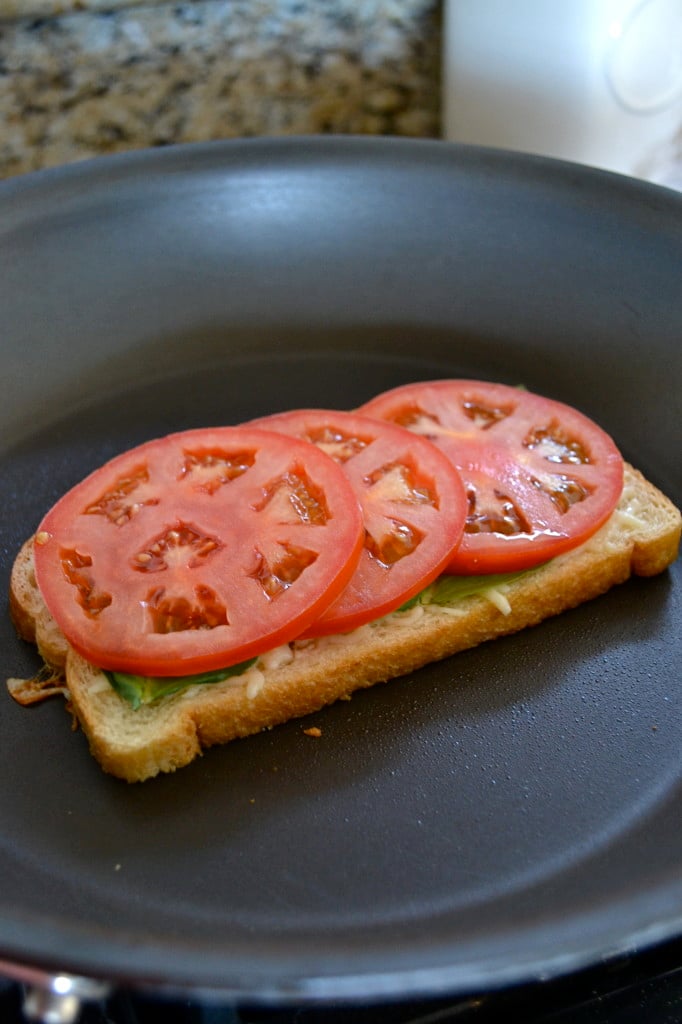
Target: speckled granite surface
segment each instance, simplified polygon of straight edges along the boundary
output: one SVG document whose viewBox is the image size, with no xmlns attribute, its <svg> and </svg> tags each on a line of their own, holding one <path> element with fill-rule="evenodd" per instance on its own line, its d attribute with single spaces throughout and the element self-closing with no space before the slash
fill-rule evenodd
<svg viewBox="0 0 682 1024">
<path fill-rule="evenodd" d="M 102 11 L 92 8 L 38 18 L 41 9 L 49 11 L 53 0 L 0 0 L 0 99 L 0 178 L 103 154 L 156 145 L 239 136 L 328 132 L 436 137 L 440 130 L 440 5 L 432 0 L 193 0 L 178 3 L 136 4 Z M 10 18 L 10 4 L 27 4 L 32 16 Z M 65 0 L 70 4 L 101 4 L 104 0 Z"/>
<path fill-rule="evenodd" d="M 109 11 L 142 4 L 146 0 L 0 0 L 0 21 L 28 18 L 35 19 L 77 11 Z M 152 3 L 159 4 L 173 1 L 172 0 L 151 0 Z"/>
</svg>

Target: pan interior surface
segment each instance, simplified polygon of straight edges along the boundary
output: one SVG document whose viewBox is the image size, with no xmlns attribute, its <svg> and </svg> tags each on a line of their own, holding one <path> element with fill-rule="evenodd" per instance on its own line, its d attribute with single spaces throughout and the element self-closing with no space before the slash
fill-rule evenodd
<svg viewBox="0 0 682 1024">
<path fill-rule="evenodd" d="M 130 787 L 102 774 L 58 701 L 27 710 L 0 700 L 0 957 L 159 986 L 228 990 L 252 998 L 367 997 L 490 986 L 577 967 L 614 952 L 678 933 L 682 921 L 680 622 L 682 584 L 679 563 L 658 579 L 634 580 L 563 616 L 353 697 L 302 721 L 214 750 L 175 775 Z M 0 297 L 6 316 L 2 358 L 13 376 L 3 379 L 0 461 L 6 505 L 0 533 L 4 593 L 14 555 L 56 497 L 107 458 L 143 440 L 187 427 L 236 422 L 289 407 L 355 407 L 383 389 L 411 380 L 460 375 L 520 384 L 579 406 L 613 434 L 625 455 L 680 503 L 679 444 L 682 314 L 678 305 L 681 205 L 671 193 L 562 165 L 447 146 L 293 141 L 191 148 L 46 176 L 1 192 Z M 0 630 L 5 675 L 29 675 L 38 663 L 4 615 Z M 303 734 L 309 724 L 320 726 L 318 740 Z"/>
</svg>

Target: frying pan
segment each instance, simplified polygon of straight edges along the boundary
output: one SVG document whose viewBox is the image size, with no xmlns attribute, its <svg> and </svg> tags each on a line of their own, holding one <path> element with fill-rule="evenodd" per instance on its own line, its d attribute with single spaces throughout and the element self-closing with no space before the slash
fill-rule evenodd
<svg viewBox="0 0 682 1024">
<path fill-rule="evenodd" d="M 0 698 L 0 959 L 142 986 L 229 994 L 254 1000 L 367 999 L 489 988 L 554 975 L 682 932 L 680 619 L 682 583 L 679 564 L 657 579 L 627 583 L 576 611 L 353 697 L 312 717 L 215 750 L 176 774 L 131 787 L 101 773 L 58 700 L 27 710 Z M 581 408 L 614 435 L 624 455 L 680 503 L 680 400 L 682 385 L 682 198 L 673 192 L 571 164 L 433 142 L 312 138 L 231 142 L 127 155 L 6 182 L 0 190 L 2 592 L 17 548 L 53 501 L 94 466 L 134 443 L 185 427 L 232 422 L 299 405 L 354 407 L 385 388 L 416 379 L 461 375 L 523 385 Z M 0 641 L 4 674 L 22 676 L 38 666 L 32 649 L 18 641 L 4 613 Z M 315 741 L 302 733 L 312 723 L 323 731 Z"/>
</svg>

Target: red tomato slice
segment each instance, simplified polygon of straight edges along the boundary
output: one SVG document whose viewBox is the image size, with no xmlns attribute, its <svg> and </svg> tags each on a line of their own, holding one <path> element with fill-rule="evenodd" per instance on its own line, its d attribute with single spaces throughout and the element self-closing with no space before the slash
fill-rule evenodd
<svg viewBox="0 0 682 1024">
<path fill-rule="evenodd" d="M 569 406 L 510 386 L 464 380 L 445 380 L 401 386 L 376 397 L 361 408 L 361 413 L 398 423 L 435 443 L 461 472 L 466 487 L 469 507 L 463 539 L 446 570 L 454 574 L 494 573 L 529 568 L 576 546 L 593 534 L 609 517 L 621 494 L 623 482 L 622 459 L 612 439 L 588 418 Z"/>
<path fill-rule="evenodd" d="M 365 546 L 353 578 L 339 598 L 306 632 L 307 637 L 345 632 L 395 610 L 434 580 L 449 562 L 462 535 L 467 505 L 462 480 L 447 458 L 430 443 L 393 424 L 347 412 L 324 410 L 302 410 L 276 415 L 256 421 L 257 425 L 303 439 L 321 448 L 342 466 L 362 507 L 365 527 Z"/>
<path fill-rule="evenodd" d="M 36 577 L 47 606 L 73 647 L 98 667 L 154 676 L 186 675 L 236 664 L 299 636 L 346 587 L 360 558 L 364 536 L 361 510 L 345 474 L 334 461 L 311 445 L 250 427 L 192 430 L 148 442 L 113 459 L 67 493 L 45 516 L 35 536 Z"/>
</svg>

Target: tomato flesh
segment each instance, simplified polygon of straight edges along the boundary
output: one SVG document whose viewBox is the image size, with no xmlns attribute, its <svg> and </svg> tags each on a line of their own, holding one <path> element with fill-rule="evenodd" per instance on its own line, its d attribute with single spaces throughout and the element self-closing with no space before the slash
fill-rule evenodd
<svg viewBox="0 0 682 1024">
<path fill-rule="evenodd" d="M 255 421 L 255 425 L 280 432 L 318 446 L 344 469 L 364 513 L 365 545 L 354 575 L 342 594 L 305 633 L 308 637 L 348 631 L 398 608 L 434 580 L 449 562 L 461 539 L 467 508 L 466 494 L 459 474 L 448 460 L 434 445 L 399 426 L 348 412 L 311 409 L 278 414 Z"/>
<path fill-rule="evenodd" d="M 36 579 L 50 611 L 72 646 L 97 667 L 152 676 L 186 675 L 230 666 L 299 636 L 340 594 L 353 575 L 362 550 L 364 535 L 362 515 L 353 490 L 342 468 L 314 446 L 256 428 L 230 427 L 182 432 L 148 442 L 113 459 L 68 492 L 45 516 L 35 536 Z"/>
<path fill-rule="evenodd" d="M 532 567 L 582 543 L 604 523 L 614 509 L 622 490 L 623 472 L 622 458 L 611 438 L 586 416 L 566 405 L 514 387 L 470 380 L 444 380 L 406 385 L 384 393 L 362 406 L 359 412 L 399 424 L 430 441 L 441 449 L 463 476 L 468 504 L 463 539 L 446 568 L 452 574 L 498 573 Z"/>
</svg>

